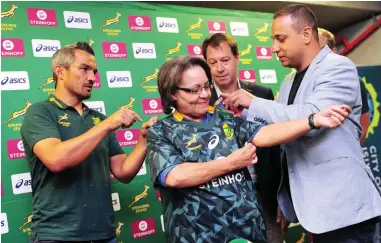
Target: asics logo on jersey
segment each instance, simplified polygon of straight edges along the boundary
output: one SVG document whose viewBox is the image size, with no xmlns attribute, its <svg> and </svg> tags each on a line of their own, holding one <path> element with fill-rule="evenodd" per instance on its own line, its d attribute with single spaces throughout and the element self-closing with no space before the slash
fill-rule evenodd
<svg viewBox="0 0 381 243">
<path fill-rule="evenodd" d="M 213 149 L 218 145 L 219 141 L 219 137 L 217 135 L 213 135 L 211 138 L 210 142 L 208 144 L 208 149 Z"/>
</svg>

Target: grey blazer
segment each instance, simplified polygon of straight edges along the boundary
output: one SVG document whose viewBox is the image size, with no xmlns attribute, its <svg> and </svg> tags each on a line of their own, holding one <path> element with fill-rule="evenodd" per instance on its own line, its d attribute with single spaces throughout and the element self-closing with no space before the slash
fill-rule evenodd
<svg viewBox="0 0 381 243">
<path fill-rule="evenodd" d="M 271 101 L 255 97 L 252 101 L 248 110 L 243 111 L 243 116 L 252 121 L 256 118 L 261 118 L 270 123 L 274 123 L 302 118 L 331 105 L 346 104 L 352 107 L 353 111 L 343 125 L 335 129 L 327 129 L 323 128 L 311 131 L 292 142 L 282 145 L 286 154 L 292 202 L 286 191 L 284 181 L 282 181 L 278 192 L 278 202 L 285 216 L 292 222 L 299 221 L 304 228 L 313 233 L 323 233 L 358 223 L 377 216 L 381 215 L 381 193 L 369 168 L 365 165 L 359 140 L 361 133 L 360 119 L 362 105 L 357 70 L 355 66 L 348 58 L 333 53 L 326 45 L 314 59 L 310 65 L 299 88 L 293 105 L 287 106 L 288 96 L 296 73 L 289 74 L 282 83 L 277 101 Z"/>
</svg>

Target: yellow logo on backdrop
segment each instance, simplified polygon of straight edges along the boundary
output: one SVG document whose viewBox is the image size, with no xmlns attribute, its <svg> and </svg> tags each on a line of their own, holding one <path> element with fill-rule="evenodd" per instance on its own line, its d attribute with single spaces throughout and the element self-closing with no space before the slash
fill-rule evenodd
<svg viewBox="0 0 381 243">
<path fill-rule="evenodd" d="M 158 87 L 156 83 L 156 85 L 143 85 L 152 80 L 156 80 L 157 78 L 158 72 L 159 74 L 159 69 L 155 68 L 153 73 L 147 76 L 146 75 L 140 85 L 141 86 L 148 92 L 156 92 Z"/>
<path fill-rule="evenodd" d="M 180 48 L 182 44 L 183 43 L 177 42 L 177 44 L 175 48 L 171 48 L 167 50 L 167 54 L 163 57 L 165 58 L 170 55 L 177 53 L 181 52 L 180 51 Z"/>
<path fill-rule="evenodd" d="M 200 29 L 201 28 L 201 24 L 203 20 L 200 18 L 198 18 L 196 23 L 192 24 L 190 24 L 188 25 L 188 29 L 186 30 L 186 34 L 187 32 L 189 36 L 193 39 L 199 39 L 204 35 L 201 33 L 188 33 L 191 31 L 196 29 Z"/>
<path fill-rule="evenodd" d="M 135 211 L 136 213 L 147 212 L 150 206 L 149 204 L 145 204 L 133 206 L 135 204 L 142 199 L 147 197 L 148 195 L 148 190 L 150 187 L 146 185 L 144 185 L 144 188 L 142 192 L 133 197 L 133 201 L 131 203 L 128 207 Z"/>
<path fill-rule="evenodd" d="M 121 228 L 124 224 L 123 223 L 118 221 L 116 229 L 116 234 L 118 237 L 121 233 Z"/>
<path fill-rule="evenodd" d="M 277 91 L 275 97 L 274 95 L 274 100 L 277 100 L 279 96 L 279 91 Z"/>
<path fill-rule="evenodd" d="M 306 234 L 303 232 L 300 239 L 297 241 L 295 242 L 298 243 L 304 243 L 305 242 L 305 238 Z"/>
<path fill-rule="evenodd" d="M 105 29 L 104 27 L 114 24 L 118 24 L 119 23 L 119 19 L 121 16 L 122 15 L 118 12 L 116 12 L 116 16 L 114 18 L 108 19 L 106 20 L 105 24 L 104 24 L 99 28 L 103 30 L 103 32 L 107 33 L 107 35 L 112 36 L 118 36 L 121 31 L 120 29 Z"/>
<path fill-rule="evenodd" d="M 369 93 L 370 97 L 368 98 L 370 110 L 370 123 L 366 136 L 367 138 L 369 134 L 374 134 L 374 130 L 379 124 L 380 116 L 380 112 L 379 110 L 380 104 L 377 100 L 378 95 L 372 84 L 373 83 L 368 83 L 365 76 L 360 79 L 364 82 L 366 89 Z"/>
<path fill-rule="evenodd" d="M 39 87 L 40 89 L 49 84 L 54 82 L 54 81 L 53 77 L 49 77 L 44 79 L 46 81 Z"/>
<path fill-rule="evenodd" d="M 32 222 L 32 219 L 33 215 L 31 214 L 26 217 L 23 218 L 26 220 L 19 228 L 20 231 L 23 227 Z"/>
<path fill-rule="evenodd" d="M 141 199 L 144 198 L 145 198 L 149 195 L 148 194 L 147 192 L 150 187 L 146 185 L 144 185 L 144 188 L 143 192 L 135 196 L 133 201 L 129 206 L 130 207 Z"/>
<path fill-rule="evenodd" d="M 240 52 L 240 57 L 242 57 L 242 56 L 250 54 L 251 52 L 252 45 L 250 44 L 248 44 L 248 47 L 244 50 Z"/>
<path fill-rule="evenodd" d="M 135 100 L 133 97 L 130 97 L 129 103 L 128 103 L 124 105 L 119 107 L 120 108 L 127 108 L 132 110 L 133 108 L 133 104 Z"/>
<path fill-rule="evenodd" d="M 252 52 L 251 51 L 252 45 L 250 44 L 248 44 L 246 49 L 242 50 L 239 54 L 240 54 L 240 58 L 239 59 L 242 63 L 243 64 L 249 64 L 253 61 L 252 60 L 251 58 L 242 58 L 243 56 L 248 55 Z"/>
<path fill-rule="evenodd" d="M 24 233 L 27 232 L 30 237 L 31 232 L 31 228 L 30 227 L 24 228 L 26 225 L 31 223 L 32 221 L 32 219 L 33 215 L 31 214 L 26 217 L 24 217 L 25 222 L 17 229 L 21 230 L 21 228 Z"/>
<path fill-rule="evenodd" d="M 258 35 L 263 33 L 265 33 L 269 30 L 268 29 L 269 24 L 265 22 L 264 25 L 264 26 L 257 28 L 257 30 L 255 34 L 253 35 L 261 42 L 266 42 L 269 38 L 268 36 Z"/>
<path fill-rule="evenodd" d="M 88 38 L 88 44 L 91 46 L 95 43 L 91 38 Z"/>
<path fill-rule="evenodd" d="M 10 3 L 10 7 L 7 11 L 1 12 L 1 18 L 6 17 L 13 17 L 15 13 L 15 9 L 19 8 L 14 4 Z"/>
<path fill-rule="evenodd" d="M 11 19 L 7 17 L 14 17 L 15 13 L 15 11 L 18 7 L 15 5 L 16 4 L 10 3 L 9 9 L 5 11 L 1 12 L 1 19 L 4 20 L 5 20 L 5 17 L 8 21 L 8 19 Z M 14 31 L 17 26 L 17 24 L 11 23 L 6 23 L 5 24 L 3 20 L 1 24 L 1 31 Z M 11 21 L 14 19 L 10 20 Z"/>
<path fill-rule="evenodd" d="M 12 120 L 16 119 L 16 118 L 25 114 L 27 110 L 32 104 L 33 103 L 31 103 L 27 100 L 25 100 L 25 104 L 24 108 L 21 109 L 11 113 L 11 117 L 4 122 L 3 124 L 6 124 Z"/>
</svg>

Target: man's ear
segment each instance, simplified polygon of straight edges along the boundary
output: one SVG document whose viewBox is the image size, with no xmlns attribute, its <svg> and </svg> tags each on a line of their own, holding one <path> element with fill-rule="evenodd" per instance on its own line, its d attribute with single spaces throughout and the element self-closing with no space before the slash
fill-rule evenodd
<svg viewBox="0 0 381 243">
<path fill-rule="evenodd" d="M 238 52 L 236 56 L 237 62 L 237 66 L 239 64 L 240 54 Z"/>
<path fill-rule="evenodd" d="M 64 74 L 64 67 L 60 66 L 56 66 L 54 69 L 54 71 L 57 77 L 57 79 L 62 79 Z"/>
<path fill-rule="evenodd" d="M 302 31 L 302 35 L 304 44 L 307 44 L 308 45 L 311 41 L 313 37 L 313 35 L 312 28 L 308 26 L 306 27 L 304 27 Z"/>
</svg>

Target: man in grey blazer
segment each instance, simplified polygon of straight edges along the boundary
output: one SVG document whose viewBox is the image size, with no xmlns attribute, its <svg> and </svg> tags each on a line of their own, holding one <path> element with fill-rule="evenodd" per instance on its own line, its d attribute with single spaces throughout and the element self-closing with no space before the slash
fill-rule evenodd
<svg viewBox="0 0 381 243">
<path fill-rule="evenodd" d="M 230 36 L 222 33 L 216 33 L 205 39 L 202 45 L 202 53 L 210 68 L 214 84 L 211 90 L 211 97 L 209 101 L 209 105 L 213 106 L 222 92 L 226 94 L 230 93 L 239 89 L 243 89 L 258 97 L 269 100 L 274 100 L 274 96 L 271 88 L 247 81 L 239 80 L 237 75 L 239 59 L 238 45 L 236 40 Z M 281 167 L 280 158 L 280 146 L 274 146 L 269 148 L 264 148 L 257 152 L 258 160 L 260 163 L 248 167 L 256 186 L 257 194 L 261 207 L 267 230 L 268 243 L 282 243 L 284 237 L 280 226 L 276 221 L 278 204 L 277 199 L 277 192 L 281 177 L 280 176 Z M 259 123 L 262 121 L 256 121 Z"/>
<path fill-rule="evenodd" d="M 282 174 L 282 180 L 278 195 L 278 201 L 283 213 L 289 221 L 295 222 L 299 221 L 303 227 L 314 234 L 314 243 L 359 242 L 378 242 L 379 220 L 381 213 L 381 193 L 370 170 L 364 163 L 359 140 L 361 133 L 360 118 L 362 106 L 357 71 L 355 66 L 348 58 L 332 53 L 328 46 L 321 48 L 319 43 L 316 18 L 310 9 L 304 5 L 288 5 L 274 14 L 272 28 L 273 50 L 277 55 L 283 66 L 293 68 L 297 71 L 288 75 L 282 83 L 277 101 L 271 101 L 259 98 L 243 90 L 236 91 L 229 95 L 220 95 L 225 98 L 224 104 L 232 109 L 239 110 L 245 108 L 241 114 L 249 120 L 264 119 L 269 123 L 273 123 L 291 120 L 314 114 L 323 108 L 335 104 L 346 104 L 352 107 L 352 112 L 342 126 L 334 130 L 326 129 L 316 129 L 292 142 L 283 145 L 284 152 L 283 163 L 288 172 Z"/>
</svg>

